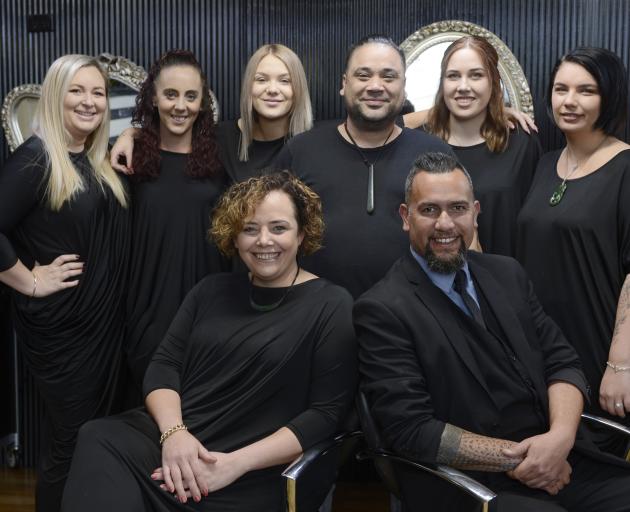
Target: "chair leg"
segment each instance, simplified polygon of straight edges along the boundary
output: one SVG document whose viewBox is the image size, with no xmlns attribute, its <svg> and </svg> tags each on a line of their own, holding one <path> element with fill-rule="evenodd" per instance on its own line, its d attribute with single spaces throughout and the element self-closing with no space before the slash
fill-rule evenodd
<svg viewBox="0 0 630 512">
<path fill-rule="evenodd" d="M 287 512 L 297 512 L 296 499 L 296 481 L 292 479 L 287 479 Z"/>
<path fill-rule="evenodd" d="M 390 512 L 404 512 L 403 509 L 402 503 L 395 495 L 390 493 L 389 498 L 390 496 Z"/>
<path fill-rule="evenodd" d="M 334 483 L 322 504 L 319 509 L 318 512 L 332 512 L 333 498 L 334 493 L 336 485 Z"/>
</svg>

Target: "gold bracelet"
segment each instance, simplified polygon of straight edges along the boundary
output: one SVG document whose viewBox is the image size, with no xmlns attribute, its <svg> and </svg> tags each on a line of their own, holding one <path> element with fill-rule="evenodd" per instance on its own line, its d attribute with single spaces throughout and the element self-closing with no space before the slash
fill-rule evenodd
<svg viewBox="0 0 630 512">
<path fill-rule="evenodd" d="M 617 365 L 608 361 L 607 360 L 606 365 L 612 369 L 615 373 L 627 371 L 630 371 L 630 366 L 625 366 Z"/>
<path fill-rule="evenodd" d="M 37 276 L 34 271 L 35 270 L 32 270 L 33 282 L 33 288 L 31 296 L 31 298 L 34 298 L 35 296 L 36 291 L 38 282 Z"/>
<path fill-rule="evenodd" d="M 173 434 L 178 431 L 183 430 L 188 430 L 187 426 L 183 424 L 178 424 L 171 427 L 161 434 L 160 441 L 160 445 L 163 445 L 164 441 Z"/>
</svg>

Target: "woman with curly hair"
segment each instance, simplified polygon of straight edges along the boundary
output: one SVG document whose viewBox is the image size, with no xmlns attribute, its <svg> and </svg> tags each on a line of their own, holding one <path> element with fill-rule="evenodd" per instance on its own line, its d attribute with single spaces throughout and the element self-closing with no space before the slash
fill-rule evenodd
<svg viewBox="0 0 630 512">
<path fill-rule="evenodd" d="M 233 186 L 223 197 L 214 213 L 211 232 L 219 248 L 229 256 L 237 251 L 249 272 L 214 274 L 205 278 L 189 293 L 150 364 L 144 382 L 147 411 L 139 409 L 88 424 L 82 429 L 64 498 L 63 511 L 164 511 L 177 510 L 259 512 L 283 512 L 287 509 L 280 472 L 303 451 L 338 432 L 354 396 L 357 375 L 356 346 L 351 317 L 352 299 L 347 291 L 298 267 L 297 254 L 310 254 L 320 247 L 323 226 L 321 206 L 318 195 L 286 171 L 249 179 Z"/>
<path fill-rule="evenodd" d="M 539 141 L 534 135 L 511 129 L 507 118 L 498 66 L 498 55 L 495 49 L 486 39 L 475 36 L 466 36 L 455 41 L 446 50 L 442 59 L 440 83 L 435 101 L 422 128 L 446 141 L 472 177 L 476 198 L 480 201 L 481 211 L 478 221 L 478 240 L 473 241 L 473 248 L 492 253 L 514 256 L 516 249 L 516 219 L 531 184 L 539 157 L 542 151 Z M 415 127 L 420 119 L 424 119 L 424 113 L 414 113 L 405 115 L 405 125 Z"/>
<path fill-rule="evenodd" d="M 137 127 L 133 166 L 135 172 L 131 177 L 133 228 L 127 312 L 128 336 L 127 345 L 128 361 L 137 389 L 138 401 L 144 373 L 154 351 L 162 339 L 172 319 L 188 291 L 205 275 L 225 269 L 225 262 L 206 236 L 211 210 L 227 185 L 227 178 L 220 165 L 214 133 L 214 123 L 206 79 L 193 53 L 183 50 L 171 50 L 160 57 L 153 65 L 137 96 L 133 122 Z"/>
</svg>

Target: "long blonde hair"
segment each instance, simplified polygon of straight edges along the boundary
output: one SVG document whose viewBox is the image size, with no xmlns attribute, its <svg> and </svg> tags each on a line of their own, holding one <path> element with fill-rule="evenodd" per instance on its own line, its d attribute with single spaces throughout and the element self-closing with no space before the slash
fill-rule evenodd
<svg viewBox="0 0 630 512">
<path fill-rule="evenodd" d="M 62 56 L 53 62 L 44 79 L 41 96 L 35 115 L 34 124 L 34 132 L 41 140 L 45 149 L 48 172 L 46 191 L 48 205 L 54 211 L 59 211 L 65 202 L 84 189 L 83 179 L 71 161 L 68 150 L 71 137 L 64 124 L 64 99 L 73 78 L 78 70 L 85 67 L 95 67 L 104 78 L 107 99 L 108 100 L 108 80 L 107 74 L 96 59 L 90 56 L 73 54 Z M 122 206 L 127 207 L 126 192 L 118 176 L 109 163 L 108 150 L 110 110 L 107 102 L 102 122 L 93 133 L 88 136 L 85 144 L 87 155 L 98 183 L 107 185 Z"/>
<path fill-rule="evenodd" d="M 240 101 L 240 113 L 242 122 L 241 131 L 241 137 L 239 149 L 239 161 L 245 161 L 249 159 L 249 147 L 253 141 L 254 111 L 252 97 L 252 87 L 258 66 L 262 59 L 268 55 L 273 55 L 282 61 L 288 69 L 293 90 L 293 106 L 290 113 L 289 131 L 286 138 L 288 138 L 308 130 L 312 127 L 313 121 L 311 102 L 305 72 L 299 57 L 289 48 L 281 44 L 267 44 L 260 47 L 251 57 L 246 66 L 242 82 Z"/>
</svg>

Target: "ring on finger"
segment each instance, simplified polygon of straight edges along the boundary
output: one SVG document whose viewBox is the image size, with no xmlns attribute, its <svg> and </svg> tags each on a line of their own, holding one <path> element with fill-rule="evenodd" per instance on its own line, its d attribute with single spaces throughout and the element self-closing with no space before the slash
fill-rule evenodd
<svg viewBox="0 0 630 512">
<path fill-rule="evenodd" d="M 623 403 L 621 402 L 616 402 L 615 405 L 616 408 L 623 408 Z"/>
</svg>

